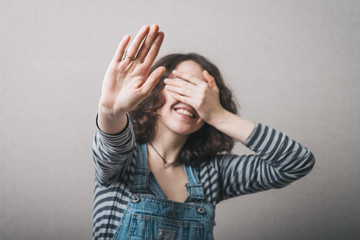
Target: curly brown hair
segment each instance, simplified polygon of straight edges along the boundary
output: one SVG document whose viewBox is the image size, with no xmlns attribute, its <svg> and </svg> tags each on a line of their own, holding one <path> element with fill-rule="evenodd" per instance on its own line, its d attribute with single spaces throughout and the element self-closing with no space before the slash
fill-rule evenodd
<svg viewBox="0 0 360 240">
<path fill-rule="evenodd" d="M 174 54 L 166 55 L 155 63 L 151 68 L 150 73 L 160 66 L 164 66 L 166 71 L 152 91 L 150 95 L 133 110 L 129 112 L 134 128 L 136 139 L 139 143 L 146 143 L 152 141 L 156 130 L 156 123 L 158 116 L 157 111 L 164 105 L 165 101 L 162 91 L 165 85 L 163 80 L 171 74 L 178 64 L 184 61 L 191 60 L 199 64 L 203 69 L 208 71 L 214 78 L 219 89 L 220 104 L 227 110 L 235 114 L 237 113 L 237 104 L 234 102 L 231 90 L 226 86 L 218 68 L 206 58 L 196 53 L 189 53 L 187 54 Z M 234 145 L 234 140 L 211 125 L 205 123 L 199 130 L 189 135 L 185 143 L 178 156 L 178 161 L 186 165 L 197 166 L 205 161 L 209 161 L 219 153 L 224 152 L 230 153 Z"/>
</svg>

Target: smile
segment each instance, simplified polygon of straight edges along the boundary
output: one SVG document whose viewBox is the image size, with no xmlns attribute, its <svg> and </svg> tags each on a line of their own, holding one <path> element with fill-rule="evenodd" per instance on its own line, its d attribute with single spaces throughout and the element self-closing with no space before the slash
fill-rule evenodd
<svg viewBox="0 0 360 240">
<path fill-rule="evenodd" d="M 179 108 L 180 109 L 175 109 L 176 112 L 183 115 L 187 116 L 191 118 L 196 118 L 195 114 L 194 114 L 191 112 L 185 109 Z"/>
</svg>

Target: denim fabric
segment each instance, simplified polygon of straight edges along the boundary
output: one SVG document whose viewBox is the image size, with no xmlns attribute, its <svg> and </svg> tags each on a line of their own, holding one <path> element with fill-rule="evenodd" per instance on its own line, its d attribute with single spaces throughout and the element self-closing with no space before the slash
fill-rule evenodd
<svg viewBox="0 0 360 240">
<path fill-rule="evenodd" d="M 130 240 L 142 239 L 171 240 L 190 239 L 194 239 L 198 240 L 205 239 L 213 239 L 214 214 L 214 210 L 211 204 L 205 200 L 204 190 L 200 182 L 194 169 L 188 166 L 184 166 L 185 172 L 189 182 L 186 186 L 190 201 L 182 203 L 167 200 L 165 195 L 161 189 L 154 176 L 150 170 L 146 168 L 146 145 L 144 144 L 138 148 L 138 160 L 136 165 L 133 188 L 133 195 L 129 202 L 114 236 L 114 240 L 132 239 Z M 147 194 L 150 190 L 154 195 Z"/>
</svg>

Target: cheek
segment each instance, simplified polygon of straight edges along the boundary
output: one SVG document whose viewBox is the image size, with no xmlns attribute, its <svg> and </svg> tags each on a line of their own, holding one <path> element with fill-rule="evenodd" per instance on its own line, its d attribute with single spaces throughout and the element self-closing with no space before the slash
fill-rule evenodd
<svg viewBox="0 0 360 240">
<path fill-rule="evenodd" d="M 196 125 L 196 129 L 197 127 L 196 131 L 200 130 L 204 125 L 206 123 L 202 120 L 200 120 Z"/>
<path fill-rule="evenodd" d="M 161 92 L 161 93 L 163 97 L 164 103 L 160 109 L 159 108 L 157 112 L 160 113 L 161 111 L 165 111 L 165 109 L 169 109 L 169 108 L 171 105 L 171 96 L 168 95 L 170 94 L 167 94 L 165 89 L 164 88 Z"/>
</svg>

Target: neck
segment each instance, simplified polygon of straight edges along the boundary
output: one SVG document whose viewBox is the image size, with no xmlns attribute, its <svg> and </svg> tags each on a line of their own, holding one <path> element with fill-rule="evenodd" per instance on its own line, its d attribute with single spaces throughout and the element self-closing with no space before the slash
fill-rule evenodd
<svg viewBox="0 0 360 240">
<path fill-rule="evenodd" d="M 184 135 L 180 135 L 172 132 L 170 131 L 156 131 L 155 136 L 151 142 L 161 156 L 165 159 L 167 163 L 171 163 L 175 162 L 179 153 L 186 141 L 188 136 Z"/>
</svg>

